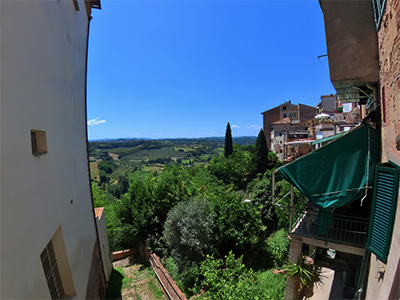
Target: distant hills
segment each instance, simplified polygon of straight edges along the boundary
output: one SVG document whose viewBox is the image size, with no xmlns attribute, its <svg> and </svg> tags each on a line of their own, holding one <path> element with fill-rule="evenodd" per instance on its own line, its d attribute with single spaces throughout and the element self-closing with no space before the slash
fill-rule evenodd
<svg viewBox="0 0 400 300">
<path fill-rule="evenodd" d="M 119 142 L 123 143 L 131 141 L 140 140 L 147 140 L 166 141 L 175 142 L 173 141 L 185 142 L 189 143 L 195 141 L 211 141 L 220 143 L 224 143 L 225 137 L 203 137 L 201 138 L 163 138 L 159 139 L 145 138 L 115 138 L 93 139 L 88 141 L 91 142 Z M 253 145 L 255 142 L 257 137 L 255 136 L 241 136 L 239 137 L 233 137 L 233 142 L 234 144 L 245 145 Z"/>
</svg>

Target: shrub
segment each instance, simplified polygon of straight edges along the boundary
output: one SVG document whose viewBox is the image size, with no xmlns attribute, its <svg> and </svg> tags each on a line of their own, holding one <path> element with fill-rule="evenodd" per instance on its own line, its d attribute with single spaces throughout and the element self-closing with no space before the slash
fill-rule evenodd
<svg viewBox="0 0 400 300">
<path fill-rule="evenodd" d="M 284 229 L 280 229 L 271 235 L 267 240 L 267 250 L 274 265 L 274 267 L 282 267 L 286 262 L 288 258 L 288 250 L 290 243 L 290 242 L 287 238 L 287 231 Z"/>
<path fill-rule="evenodd" d="M 205 255 L 213 253 L 214 249 L 214 240 L 215 214 L 212 210 L 209 202 L 206 199 L 200 198 L 185 202 L 181 202 L 169 211 L 164 227 L 164 239 L 171 250 L 171 254 L 177 263 L 179 270 L 181 271 L 192 262 L 198 262 L 204 259 Z"/>
<path fill-rule="evenodd" d="M 204 293 L 205 299 L 215 300 L 226 299 L 256 300 L 267 299 L 273 300 L 284 299 L 285 287 L 286 282 L 285 277 L 279 274 L 275 274 L 270 270 L 263 272 L 255 272 L 251 269 L 246 268 L 242 262 L 242 258 L 236 259 L 232 252 L 223 259 L 215 259 L 210 256 L 200 265 L 201 274 L 206 278 L 202 281 L 203 287 L 208 290 Z"/>
</svg>

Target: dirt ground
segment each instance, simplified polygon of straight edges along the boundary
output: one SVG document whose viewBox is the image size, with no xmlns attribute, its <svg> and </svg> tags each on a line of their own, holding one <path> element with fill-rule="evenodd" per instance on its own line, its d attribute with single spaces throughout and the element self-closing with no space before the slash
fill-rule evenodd
<svg viewBox="0 0 400 300">
<path fill-rule="evenodd" d="M 168 298 L 163 294 L 161 286 L 158 281 L 150 264 L 140 256 L 134 257 L 128 257 L 122 260 L 113 263 L 114 268 L 122 267 L 125 274 L 126 278 L 121 295 L 122 300 L 163 300 Z"/>
</svg>

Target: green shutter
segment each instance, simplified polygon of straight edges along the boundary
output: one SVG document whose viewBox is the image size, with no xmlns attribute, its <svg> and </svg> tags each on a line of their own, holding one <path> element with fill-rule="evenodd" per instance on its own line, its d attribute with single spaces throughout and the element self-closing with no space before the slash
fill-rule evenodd
<svg viewBox="0 0 400 300">
<path fill-rule="evenodd" d="M 373 253 L 382 261 L 386 264 L 390 245 L 396 208 L 398 193 L 398 184 L 399 173 L 398 169 L 380 166 L 376 166 L 375 171 L 374 190 L 373 195 L 372 206 L 367 245 L 367 249 Z"/>
</svg>

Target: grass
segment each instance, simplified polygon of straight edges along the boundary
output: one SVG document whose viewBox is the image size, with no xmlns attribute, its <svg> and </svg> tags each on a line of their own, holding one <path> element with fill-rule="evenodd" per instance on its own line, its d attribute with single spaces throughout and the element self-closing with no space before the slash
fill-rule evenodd
<svg viewBox="0 0 400 300">
<path fill-rule="evenodd" d="M 142 181 L 145 177 L 151 173 L 151 171 L 149 170 L 147 171 L 136 171 L 130 174 L 129 178 L 131 179 L 129 180 L 136 181 Z"/>
<path fill-rule="evenodd" d="M 90 162 L 90 173 L 91 179 L 99 179 L 99 175 L 98 162 Z"/>
</svg>

